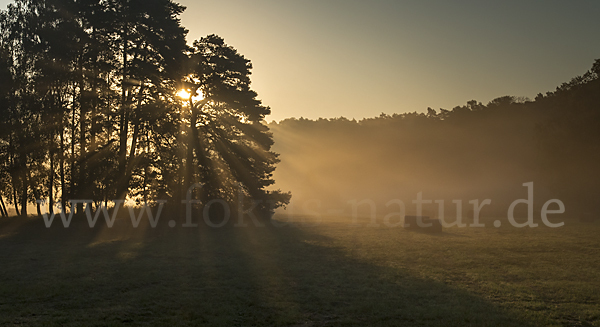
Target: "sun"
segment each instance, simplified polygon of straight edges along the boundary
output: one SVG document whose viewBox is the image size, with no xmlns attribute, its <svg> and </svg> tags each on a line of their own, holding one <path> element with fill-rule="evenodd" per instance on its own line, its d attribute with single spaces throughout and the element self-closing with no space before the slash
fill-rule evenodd
<svg viewBox="0 0 600 327">
<path fill-rule="evenodd" d="M 190 94 L 187 90 L 183 89 L 182 89 L 178 91 L 176 95 L 181 98 L 184 99 L 189 99 L 190 95 Z"/>
<path fill-rule="evenodd" d="M 187 91 L 189 90 L 181 89 L 175 94 L 179 97 L 183 99 L 189 99 L 191 94 Z M 196 95 L 193 95 L 192 97 L 192 101 L 196 102 L 204 99 L 204 96 L 202 92 L 201 91 L 197 91 Z"/>
</svg>

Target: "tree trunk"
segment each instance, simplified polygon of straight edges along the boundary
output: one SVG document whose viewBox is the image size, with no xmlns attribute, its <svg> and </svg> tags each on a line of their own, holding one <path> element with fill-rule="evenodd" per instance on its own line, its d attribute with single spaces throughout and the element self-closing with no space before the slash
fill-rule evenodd
<svg viewBox="0 0 600 327">
<path fill-rule="evenodd" d="M 188 132 L 187 149 L 186 161 L 185 170 L 184 189 L 189 188 L 193 183 L 193 159 L 194 146 L 195 142 L 194 137 L 197 135 L 194 132 L 196 128 L 197 116 L 193 107 L 193 103 L 190 95 L 189 101 L 190 111 L 189 110 L 190 118 L 190 124 Z"/>
<path fill-rule="evenodd" d="M 28 171 L 26 165 L 26 164 L 22 167 L 22 169 L 21 173 L 22 177 L 21 179 L 22 183 L 21 204 L 21 216 L 25 218 L 28 214 L 27 209 L 27 204 L 28 186 L 29 182 L 27 177 L 28 175 Z"/>
<path fill-rule="evenodd" d="M 90 82 L 90 108 L 91 112 L 90 133 L 90 144 L 88 152 L 93 153 L 95 152 L 97 147 L 96 143 L 97 115 L 97 109 L 98 103 L 97 98 L 98 98 L 96 78 L 100 77 L 98 72 L 97 65 L 99 59 L 97 56 L 94 61 L 93 68 L 93 77 Z M 97 39 L 96 31 L 94 27 L 92 27 L 92 35 L 94 35 L 94 39 Z"/>
<path fill-rule="evenodd" d="M 75 153 L 76 126 L 75 117 L 76 110 L 74 105 L 72 109 L 71 126 L 71 151 L 70 164 L 71 168 L 70 177 L 70 189 L 69 196 L 72 198 L 76 189 L 75 181 L 76 177 Z M 66 203 L 63 202 L 62 205 L 66 207 Z M 73 210 L 73 208 L 70 209 Z"/>
<path fill-rule="evenodd" d="M 2 196 L 0 196 L 0 209 L 2 212 L 2 216 L 6 218 L 8 218 L 8 212 L 4 202 Z"/>
<path fill-rule="evenodd" d="M 13 142 L 13 138 L 12 134 L 9 134 L 9 164 L 12 170 L 10 176 L 11 178 L 13 203 L 15 207 L 16 215 L 20 217 L 20 212 L 18 208 L 17 190 L 18 180 L 17 174 L 14 170 L 15 164 L 15 154 Z"/>
<path fill-rule="evenodd" d="M 64 205 L 65 205 L 66 201 L 66 188 L 64 163 L 65 159 L 65 155 L 64 136 L 63 126 L 62 122 L 62 118 L 61 117 L 60 139 L 60 159 L 59 163 L 61 190 L 61 210 Z"/>
<path fill-rule="evenodd" d="M 32 191 L 36 200 L 41 199 L 41 196 L 38 189 L 37 189 L 35 185 L 31 185 Z M 38 216 L 42 216 L 40 203 L 36 201 L 36 208 Z M 30 184 L 32 179 L 31 176 L 31 170 L 28 170 L 27 174 L 27 178 L 28 184 Z"/>
<path fill-rule="evenodd" d="M 36 208 L 38 216 L 39 217 L 41 217 L 42 216 L 41 207 L 40 203 L 36 202 Z"/>
<path fill-rule="evenodd" d="M 120 144 L 118 158 L 118 174 L 119 178 L 117 180 L 117 199 L 125 199 L 128 187 L 128 181 L 125 180 L 127 176 L 126 168 L 127 150 L 127 143 L 129 123 L 128 110 L 128 103 L 127 58 L 128 44 L 127 33 L 128 25 L 126 22 L 123 27 L 122 37 L 123 41 L 122 58 L 123 62 L 121 94 L 120 136 L 119 134 Z"/>
<path fill-rule="evenodd" d="M 20 211 L 18 207 L 19 203 L 17 195 L 16 187 L 16 183 L 13 182 L 13 201 L 17 217 L 18 216 L 20 216 Z"/>
<path fill-rule="evenodd" d="M 54 144 L 52 144 L 52 149 L 49 150 L 50 163 L 49 176 L 48 197 L 49 195 L 49 213 L 51 214 L 53 213 L 54 199 L 53 187 L 54 183 L 54 149 Z M 54 134 L 51 141 L 55 140 Z"/>
<path fill-rule="evenodd" d="M 87 198 L 87 190 L 84 190 L 86 183 L 86 172 L 87 174 L 86 165 L 87 157 L 86 148 L 86 127 L 87 104 L 88 98 L 86 94 L 82 63 L 83 59 L 81 57 L 79 67 L 79 81 L 80 89 L 79 100 L 80 110 L 79 125 L 80 129 L 79 131 L 80 151 L 79 156 L 78 191 L 78 198 Z M 84 208 L 82 203 L 81 203 L 77 205 L 77 213 L 82 215 Z"/>
</svg>

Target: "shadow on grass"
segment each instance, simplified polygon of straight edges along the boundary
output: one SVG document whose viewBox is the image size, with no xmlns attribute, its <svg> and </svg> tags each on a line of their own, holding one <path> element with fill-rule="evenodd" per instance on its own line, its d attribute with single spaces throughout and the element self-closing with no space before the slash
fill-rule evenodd
<svg viewBox="0 0 600 327">
<path fill-rule="evenodd" d="M 71 227 L 66 229 L 58 225 L 46 229 L 41 219 L 11 219 L 0 221 L 0 325 L 210 325 L 233 326 L 293 325 L 312 326 L 344 325 L 455 326 L 475 325 L 502 326 L 523 326 L 528 324 L 484 300 L 461 290 L 437 282 L 420 279 L 398 269 L 380 267 L 357 259 L 332 246 L 328 239 L 296 225 L 213 229 L 202 226 L 195 228 L 169 228 L 163 223 L 153 230 L 146 224 L 135 230 L 124 221 L 118 221 L 111 230 L 100 223 L 91 230 L 83 219 L 75 218 Z"/>
</svg>

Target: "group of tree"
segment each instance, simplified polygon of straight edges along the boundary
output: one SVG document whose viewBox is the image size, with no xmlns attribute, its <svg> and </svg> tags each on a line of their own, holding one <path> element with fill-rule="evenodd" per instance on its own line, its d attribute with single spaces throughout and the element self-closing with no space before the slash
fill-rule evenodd
<svg viewBox="0 0 600 327">
<path fill-rule="evenodd" d="M 260 203 L 257 209 L 266 212 L 289 201 L 290 194 L 266 189 L 273 183 L 272 173 L 279 158 L 270 149 L 274 142 L 263 118 L 270 113 L 250 87 L 251 63 L 220 37 L 212 35 L 186 45 L 186 32 L 178 17 L 185 8 L 169 0 L 17 0 L 0 13 L 0 210 L 7 216 L 9 205 L 13 205 L 18 215 L 27 216 L 27 205 L 46 198 L 51 211 L 59 202 L 66 208 L 70 199 L 92 199 L 97 206 L 112 200 L 129 198 L 149 203 L 159 199 L 180 203 L 190 186 L 199 183 L 193 196 L 204 201 L 216 197 L 234 203 L 240 192 L 248 202 Z M 190 96 L 183 100 L 177 95 L 183 88 Z"/>
<path fill-rule="evenodd" d="M 513 201 L 524 196 L 522 183 L 534 181 L 540 205 L 550 198 L 560 198 L 572 212 L 600 212 L 596 205 L 600 195 L 600 174 L 598 170 L 600 159 L 600 60 L 596 60 L 589 71 L 560 86 L 554 91 L 538 95 L 534 100 L 512 96 L 499 97 L 486 104 L 473 100 L 451 109 L 429 109 L 422 113 L 381 114 L 377 117 L 357 120 L 342 118 L 312 120 L 291 118 L 269 125 L 274 134 L 276 152 L 281 154 L 282 162 L 276 174 L 277 184 L 293 191 L 296 203 L 320 198 L 325 211 L 329 210 L 326 205 L 346 207 L 347 201 L 354 199 L 379 199 L 382 206 L 391 199 L 413 200 L 418 191 L 440 200 L 491 198 L 497 214 L 506 214 L 506 208 Z M 314 210 L 314 203 L 308 207 Z"/>
</svg>

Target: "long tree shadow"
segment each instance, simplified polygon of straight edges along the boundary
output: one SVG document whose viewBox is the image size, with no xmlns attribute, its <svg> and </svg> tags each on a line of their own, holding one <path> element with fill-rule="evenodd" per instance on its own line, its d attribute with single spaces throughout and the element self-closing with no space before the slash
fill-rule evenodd
<svg viewBox="0 0 600 327">
<path fill-rule="evenodd" d="M 164 223 L 155 228 L 133 228 L 117 224 L 113 229 L 97 226 L 93 229 L 76 223 L 70 229 L 56 228 L 46 229 L 40 219 L 31 219 L 23 222 L 0 223 L 0 298 L 0 324 L 57 325 L 216 325 L 224 326 L 283 325 L 323 326 L 328 325 L 428 325 L 459 326 L 470 325 L 522 326 L 528 324 L 485 300 L 461 290 L 413 276 L 403 270 L 381 267 L 352 256 L 331 244 L 329 239 L 299 226 L 267 227 L 169 228 Z"/>
</svg>

